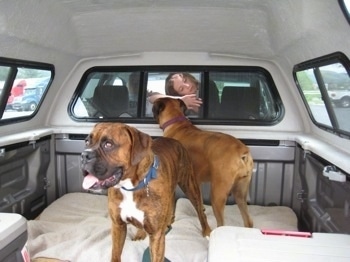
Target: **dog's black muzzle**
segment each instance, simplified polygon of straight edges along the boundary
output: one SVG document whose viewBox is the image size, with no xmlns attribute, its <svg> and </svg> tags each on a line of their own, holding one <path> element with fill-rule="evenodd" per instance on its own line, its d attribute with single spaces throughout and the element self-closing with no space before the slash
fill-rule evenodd
<svg viewBox="0 0 350 262">
<path fill-rule="evenodd" d="M 85 149 L 81 154 L 81 163 L 84 165 L 95 162 L 96 158 L 96 154 L 94 150 L 89 149 Z"/>
</svg>

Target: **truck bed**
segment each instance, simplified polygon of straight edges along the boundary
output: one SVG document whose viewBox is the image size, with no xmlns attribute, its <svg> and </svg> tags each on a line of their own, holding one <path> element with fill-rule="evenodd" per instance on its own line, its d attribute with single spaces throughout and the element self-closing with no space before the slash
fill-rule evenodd
<svg viewBox="0 0 350 262">
<path fill-rule="evenodd" d="M 111 222 L 108 212 L 106 196 L 87 193 L 68 193 L 55 201 L 41 213 L 37 219 L 28 221 L 28 249 L 32 259 L 41 258 L 51 258 L 78 262 L 93 261 L 110 261 L 111 251 L 111 238 L 110 234 Z M 201 235 L 201 227 L 195 210 L 188 199 L 180 198 L 176 202 L 175 219 L 172 228 L 166 236 L 166 257 L 171 261 L 175 262 L 196 261 L 201 262 L 207 260 L 209 240 Z M 249 211 L 253 219 L 255 228 L 298 231 L 297 217 L 291 208 L 279 206 L 266 207 L 257 205 L 249 205 Z M 148 238 L 141 241 L 135 241 L 131 240 L 136 231 L 135 227 L 128 225 L 128 232 L 122 255 L 122 261 L 142 261 L 143 254 L 148 246 Z M 226 225 L 243 227 L 243 223 L 237 205 L 225 205 L 225 217 Z M 205 205 L 205 212 L 212 229 L 216 228 L 216 221 L 210 205 Z"/>
</svg>

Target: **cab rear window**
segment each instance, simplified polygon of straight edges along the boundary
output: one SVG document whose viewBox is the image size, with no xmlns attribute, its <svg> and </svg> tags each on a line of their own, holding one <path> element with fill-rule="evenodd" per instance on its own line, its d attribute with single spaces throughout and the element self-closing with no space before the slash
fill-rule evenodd
<svg viewBox="0 0 350 262">
<path fill-rule="evenodd" d="M 96 67 L 87 71 L 81 80 L 70 105 L 70 112 L 73 119 L 77 121 L 89 121 L 118 119 L 118 121 L 131 122 L 154 122 L 152 111 L 152 96 L 158 94 L 181 98 L 189 94 L 194 95 L 201 99 L 203 103 L 198 110 L 188 110 L 188 117 L 193 119 L 194 121 L 219 124 L 264 125 L 272 125 L 280 121 L 283 116 L 283 107 L 281 100 L 271 77 L 267 71 L 261 68 L 251 67 L 217 67 L 207 68 L 195 67 L 186 69 L 177 67 L 171 68 L 142 68 Z M 180 77 L 180 81 L 184 81 L 182 87 L 181 82 L 176 90 L 175 86 L 170 89 L 169 81 L 174 77 Z M 197 88 L 189 88 L 186 92 L 187 84 L 193 85 Z"/>
</svg>

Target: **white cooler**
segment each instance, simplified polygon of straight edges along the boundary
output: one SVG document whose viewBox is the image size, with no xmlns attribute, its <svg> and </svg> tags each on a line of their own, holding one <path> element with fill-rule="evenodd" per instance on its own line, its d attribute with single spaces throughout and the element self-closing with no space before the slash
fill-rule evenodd
<svg viewBox="0 0 350 262">
<path fill-rule="evenodd" d="M 313 262 L 350 262 L 350 235 L 327 233 L 320 233 L 304 234 L 296 232 L 280 231 L 262 231 L 259 229 L 227 226 L 223 226 L 213 230 L 210 236 L 208 258 L 208 262 L 228 261 L 241 262 L 259 262 L 263 261 L 270 262 L 276 261 L 281 262 L 296 262 Z"/>
<path fill-rule="evenodd" d="M 25 261 L 25 257 L 22 255 L 22 251 L 25 244 L 27 240 L 27 220 L 22 216 L 18 214 L 10 213 L 0 213 L 0 262 L 20 262 Z"/>
</svg>

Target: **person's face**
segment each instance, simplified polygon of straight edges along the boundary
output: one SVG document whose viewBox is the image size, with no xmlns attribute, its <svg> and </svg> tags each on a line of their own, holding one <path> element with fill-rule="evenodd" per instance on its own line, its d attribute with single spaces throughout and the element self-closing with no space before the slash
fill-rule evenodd
<svg viewBox="0 0 350 262">
<path fill-rule="evenodd" d="M 171 78 L 171 79 L 173 82 L 173 87 L 176 92 L 181 96 L 185 95 L 194 94 L 197 92 L 197 86 L 194 82 L 189 79 L 185 77 L 181 74 L 174 74 Z"/>
</svg>

